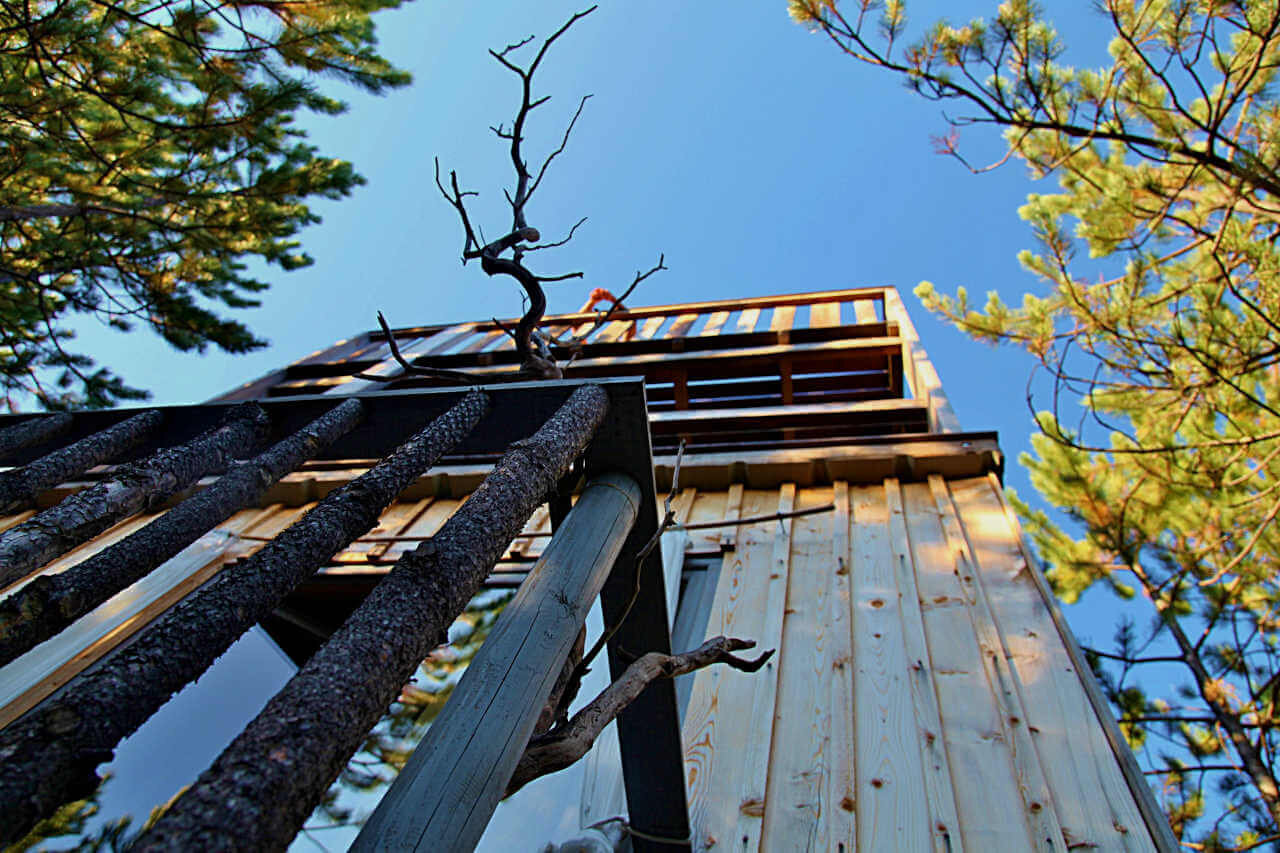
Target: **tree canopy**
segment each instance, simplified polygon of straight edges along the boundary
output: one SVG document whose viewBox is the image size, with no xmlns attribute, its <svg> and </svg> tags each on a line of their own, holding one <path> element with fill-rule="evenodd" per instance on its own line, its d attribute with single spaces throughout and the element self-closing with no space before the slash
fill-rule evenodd
<svg viewBox="0 0 1280 853">
<path fill-rule="evenodd" d="M 1178 838 L 1195 849 L 1251 849 L 1280 836 L 1280 792 L 1276 783 L 1280 717 L 1280 586 L 1278 582 L 1280 496 L 1280 286 L 1276 240 L 1280 232 L 1280 129 L 1274 87 L 1280 55 L 1280 4 L 1273 0 L 1105 0 L 1097 5 L 1111 31 L 1108 66 L 1090 69 L 1067 64 L 1068 49 L 1035 2 L 1009 0 L 988 19 L 930 25 L 909 44 L 905 2 L 792 0 L 791 13 L 852 57 L 899 74 L 918 94 L 943 103 L 951 128 L 935 145 L 975 169 L 960 144 L 960 130 L 988 124 L 1003 129 L 1007 159 L 1022 160 L 1035 178 L 1056 178 L 1057 188 L 1030 196 L 1020 211 L 1039 244 L 1020 258 L 1039 283 L 1014 307 L 993 291 L 979 308 L 961 287 L 948 297 L 924 282 L 917 291 L 924 303 L 976 338 L 1019 348 L 1034 357 L 1041 380 L 1032 383 L 1039 432 L 1023 462 L 1053 514 L 1020 502 L 1021 511 L 1059 596 L 1071 603 L 1094 585 L 1115 593 L 1125 614 L 1112 649 L 1089 650 L 1131 743 L 1152 775 Z"/>
<path fill-rule="evenodd" d="M 122 330 L 147 325 L 180 350 L 202 350 L 210 344 L 233 353 L 266 345 L 242 323 L 219 312 L 257 305 L 254 295 L 268 287 L 248 269 L 255 259 L 288 270 L 311 263 L 295 236 L 303 226 L 318 221 L 307 201 L 345 196 L 362 180 L 349 163 L 323 156 L 293 122 L 301 112 L 339 114 L 345 106 L 316 86 L 325 77 L 375 93 L 407 83 L 409 78 L 377 53 L 371 13 L 399 5 L 400 0 L 316 0 L 309 2 L 178 0 L 36 0 L 0 3 L 0 382 L 11 410 L 33 398 L 46 408 L 99 407 L 146 395 L 72 345 L 74 315 L 89 315 Z"/>
</svg>

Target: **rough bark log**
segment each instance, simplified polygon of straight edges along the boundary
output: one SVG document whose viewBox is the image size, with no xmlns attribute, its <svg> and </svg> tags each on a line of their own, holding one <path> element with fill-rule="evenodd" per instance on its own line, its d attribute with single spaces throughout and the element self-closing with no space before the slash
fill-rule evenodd
<svg viewBox="0 0 1280 853">
<path fill-rule="evenodd" d="M 69 429 L 73 421 L 72 415 L 65 413 L 59 413 L 50 415 L 28 419 L 0 430 L 0 454 L 5 454 L 51 440 Z"/>
<path fill-rule="evenodd" d="M 265 410 L 253 403 L 244 403 L 232 409 L 217 427 L 178 447 L 165 448 L 140 461 L 121 466 L 111 477 L 79 492 L 0 535 L 0 586 L 7 585 L 90 539 L 117 522 L 140 511 L 155 507 L 208 473 L 226 468 L 233 459 L 261 444 L 269 423 Z"/>
<path fill-rule="evenodd" d="M 158 619 L 140 638 L 76 680 L 63 693 L 0 732 L 0 843 L 21 838 L 38 821 L 65 803 L 88 795 L 98 784 L 95 766 L 110 759 L 116 744 L 139 727 L 168 697 L 198 676 L 241 635 L 270 612 L 280 600 L 338 550 L 375 525 L 383 507 L 467 434 L 488 410 L 488 397 L 476 390 L 356 480 L 327 495 L 315 508 L 252 556 L 232 564 L 202 588 Z"/>
<path fill-rule="evenodd" d="M 285 848 L 331 783 L 446 628 L 480 588 L 493 565 L 594 434 L 607 409 L 607 395 L 597 386 L 582 386 L 534 436 L 513 444 L 494 470 L 433 538 L 403 557 L 351 617 L 133 848 L 137 851 L 209 849 L 259 851 Z"/>
<path fill-rule="evenodd" d="M 565 725 L 532 740 L 518 764 L 506 791 L 507 797 L 535 779 L 568 767 L 586 754 L 604 729 L 653 681 L 685 674 L 719 662 L 745 672 L 757 671 L 775 652 L 770 649 L 751 662 L 736 657 L 730 652 L 754 647 L 755 642 L 720 636 L 711 639 L 698 648 L 681 654 L 667 655 L 656 652 L 647 653 L 632 663 L 618 680 L 609 685 L 600 695 L 580 711 Z"/>
<path fill-rule="evenodd" d="M 152 410 L 140 414 L 33 461 L 25 466 L 0 474 L 0 512 L 9 512 L 32 503 L 41 491 L 79 475 L 96 465 L 109 461 L 140 443 L 159 426 L 163 418 L 159 411 Z"/>
<path fill-rule="evenodd" d="M 69 569 L 54 575 L 42 575 L 0 603 L 0 667 L 6 664 L 58 632 L 129 585 L 139 580 L 243 507 L 256 504 L 274 483 L 360 422 L 364 405 L 353 397 L 253 459 L 233 466 L 225 476 L 130 536 Z"/>
</svg>

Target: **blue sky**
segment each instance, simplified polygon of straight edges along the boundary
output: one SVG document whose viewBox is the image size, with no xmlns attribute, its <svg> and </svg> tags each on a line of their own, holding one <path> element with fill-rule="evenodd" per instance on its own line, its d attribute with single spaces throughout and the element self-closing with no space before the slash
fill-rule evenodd
<svg viewBox="0 0 1280 853">
<path fill-rule="evenodd" d="M 1027 478 L 1015 461 L 1033 427 L 1024 392 L 1031 364 L 1016 352 L 981 346 L 927 315 L 910 293 L 919 281 L 930 280 L 946 293 L 965 285 L 975 296 L 996 289 L 1012 302 L 1037 285 L 1015 259 L 1032 241 L 1016 210 L 1030 192 L 1053 189 L 1033 184 L 1017 163 L 978 177 L 934 151 L 929 137 L 947 130 L 940 106 L 917 97 L 892 76 L 859 64 L 787 18 L 785 2 L 607 3 L 571 31 L 547 58 L 535 86 L 553 100 L 536 112 L 527 131 L 531 158 L 555 146 L 581 95 L 592 94 L 567 149 L 528 208 L 529 222 L 553 239 L 584 215 L 589 219 L 569 246 L 529 261 L 543 275 L 582 270 L 586 279 L 551 286 L 550 311 L 576 310 L 592 287 L 621 288 L 664 253 L 669 270 L 647 280 L 631 301 L 635 306 L 872 285 L 899 287 L 965 429 L 997 429 L 1009 460 L 1006 482 L 1027 495 Z M 295 273 L 266 272 L 273 284 L 260 309 L 240 315 L 273 346 L 252 356 L 183 355 L 149 334 L 83 329 L 82 343 L 130 382 L 154 390 L 156 403 L 199 402 L 374 324 L 379 309 L 397 326 L 518 315 L 521 301 L 513 284 L 460 265 L 461 227 L 432 182 L 432 157 L 480 196 L 471 210 L 488 235 L 504 232 L 510 221 L 501 190 L 512 178 L 505 149 L 487 126 L 512 120 L 517 97 L 516 80 L 485 52 L 531 34 L 546 35 L 583 6 L 560 1 L 449 3 L 419 0 L 378 19 L 384 54 L 415 75 L 413 86 L 376 99 L 334 89 L 352 105 L 345 116 L 302 121 L 322 153 L 352 160 L 369 182 L 346 201 L 317 205 L 325 220 L 301 237 L 316 265 Z M 1105 62 L 1105 27 L 1086 3 L 1047 3 L 1081 63 Z M 965 18 L 994 11 L 995 1 L 910 4 L 917 27 L 942 15 Z M 968 128 L 960 144 L 978 160 L 999 156 L 997 132 Z M 1101 639 L 1110 632 L 1107 616 L 1084 619 L 1078 606 L 1069 615 L 1079 632 Z"/>
</svg>

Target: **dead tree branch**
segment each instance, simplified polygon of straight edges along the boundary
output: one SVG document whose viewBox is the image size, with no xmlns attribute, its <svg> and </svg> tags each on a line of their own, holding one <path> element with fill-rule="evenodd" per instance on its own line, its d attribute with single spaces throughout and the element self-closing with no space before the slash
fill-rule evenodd
<svg viewBox="0 0 1280 853">
<path fill-rule="evenodd" d="M 697 649 L 680 654 L 666 655 L 656 652 L 647 653 L 632 663 L 619 678 L 565 724 L 533 739 L 520 760 L 506 791 L 508 797 L 531 781 L 569 766 L 586 754 L 605 727 L 612 721 L 655 680 L 682 675 L 720 662 L 742 672 L 756 672 L 776 652 L 771 648 L 753 660 L 736 657 L 731 652 L 755 647 L 754 641 L 719 636 L 709 640 Z"/>
</svg>

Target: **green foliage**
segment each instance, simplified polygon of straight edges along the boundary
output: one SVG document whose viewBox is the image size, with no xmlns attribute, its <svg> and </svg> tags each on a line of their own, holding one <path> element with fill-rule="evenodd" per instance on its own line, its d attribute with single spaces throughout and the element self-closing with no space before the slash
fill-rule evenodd
<svg viewBox="0 0 1280 853">
<path fill-rule="evenodd" d="M 926 305 L 978 339 L 1018 347 L 1035 358 L 1053 407 L 1039 415 L 1033 453 L 1023 459 L 1035 487 L 1055 515 L 1017 503 L 1059 595 L 1070 603 L 1095 586 L 1111 590 L 1148 630 L 1123 625 L 1113 652 L 1094 650 L 1093 661 L 1131 742 L 1162 783 L 1161 793 L 1177 836 L 1201 849 L 1239 849 L 1280 833 L 1280 793 L 1276 785 L 1279 584 L 1280 444 L 1280 189 L 1280 109 L 1273 95 L 1280 58 L 1280 1 L 1106 0 L 1097 5 L 1113 31 L 1107 68 L 1081 69 L 1065 64 L 1066 48 L 1035 2 L 1006 1 L 990 20 L 933 24 L 911 47 L 896 46 L 905 14 L 902 4 L 792 0 L 791 13 L 857 59 L 898 73 L 922 96 L 945 102 L 954 128 L 938 147 L 962 160 L 957 129 L 986 123 L 1003 129 L 1009 159 L 1022 160 L 1036 178 L 1056 177 L 1058 189 L 1031 195 L 1021 210 L 1039 245 L 1020 258 L 1039 286 L 1016 307 L 992 293 L 979 309 L 962 289 L 947 297 L 925 282 L 916 291 Z"/>
<path fill-rule="evenodd" d="M 344 106 L 315 87 L 322 75 L 376 93 L 409 81 L 376 52 L 371 12 L 397 6 L 401 0 L 309 0 L 295 3 L 188 0 L 37 0 L 0 4 L 0 384 L 11 408 L 31 395 L 47 408 L 99 407 L 145 396 L 86 355 L 69 350 L 71 316 L 88 314 L 123 330 L 141 322 L 180 350 L 203 350 L 209 343 L 232 353 L 265 345 L 242 324 L 217 311 L 249 307 L 267 285 L 247 273 L 247 261 L 256 258 L 289 271 L 312 262 L 295 238 L 302 227 L 319 219 L 307 206 L 309 198 L 343 198 L 361 181 L 349 163 L 322 156 L 293 123 L 300 112 L 339 113 Z"/>
</svg>

